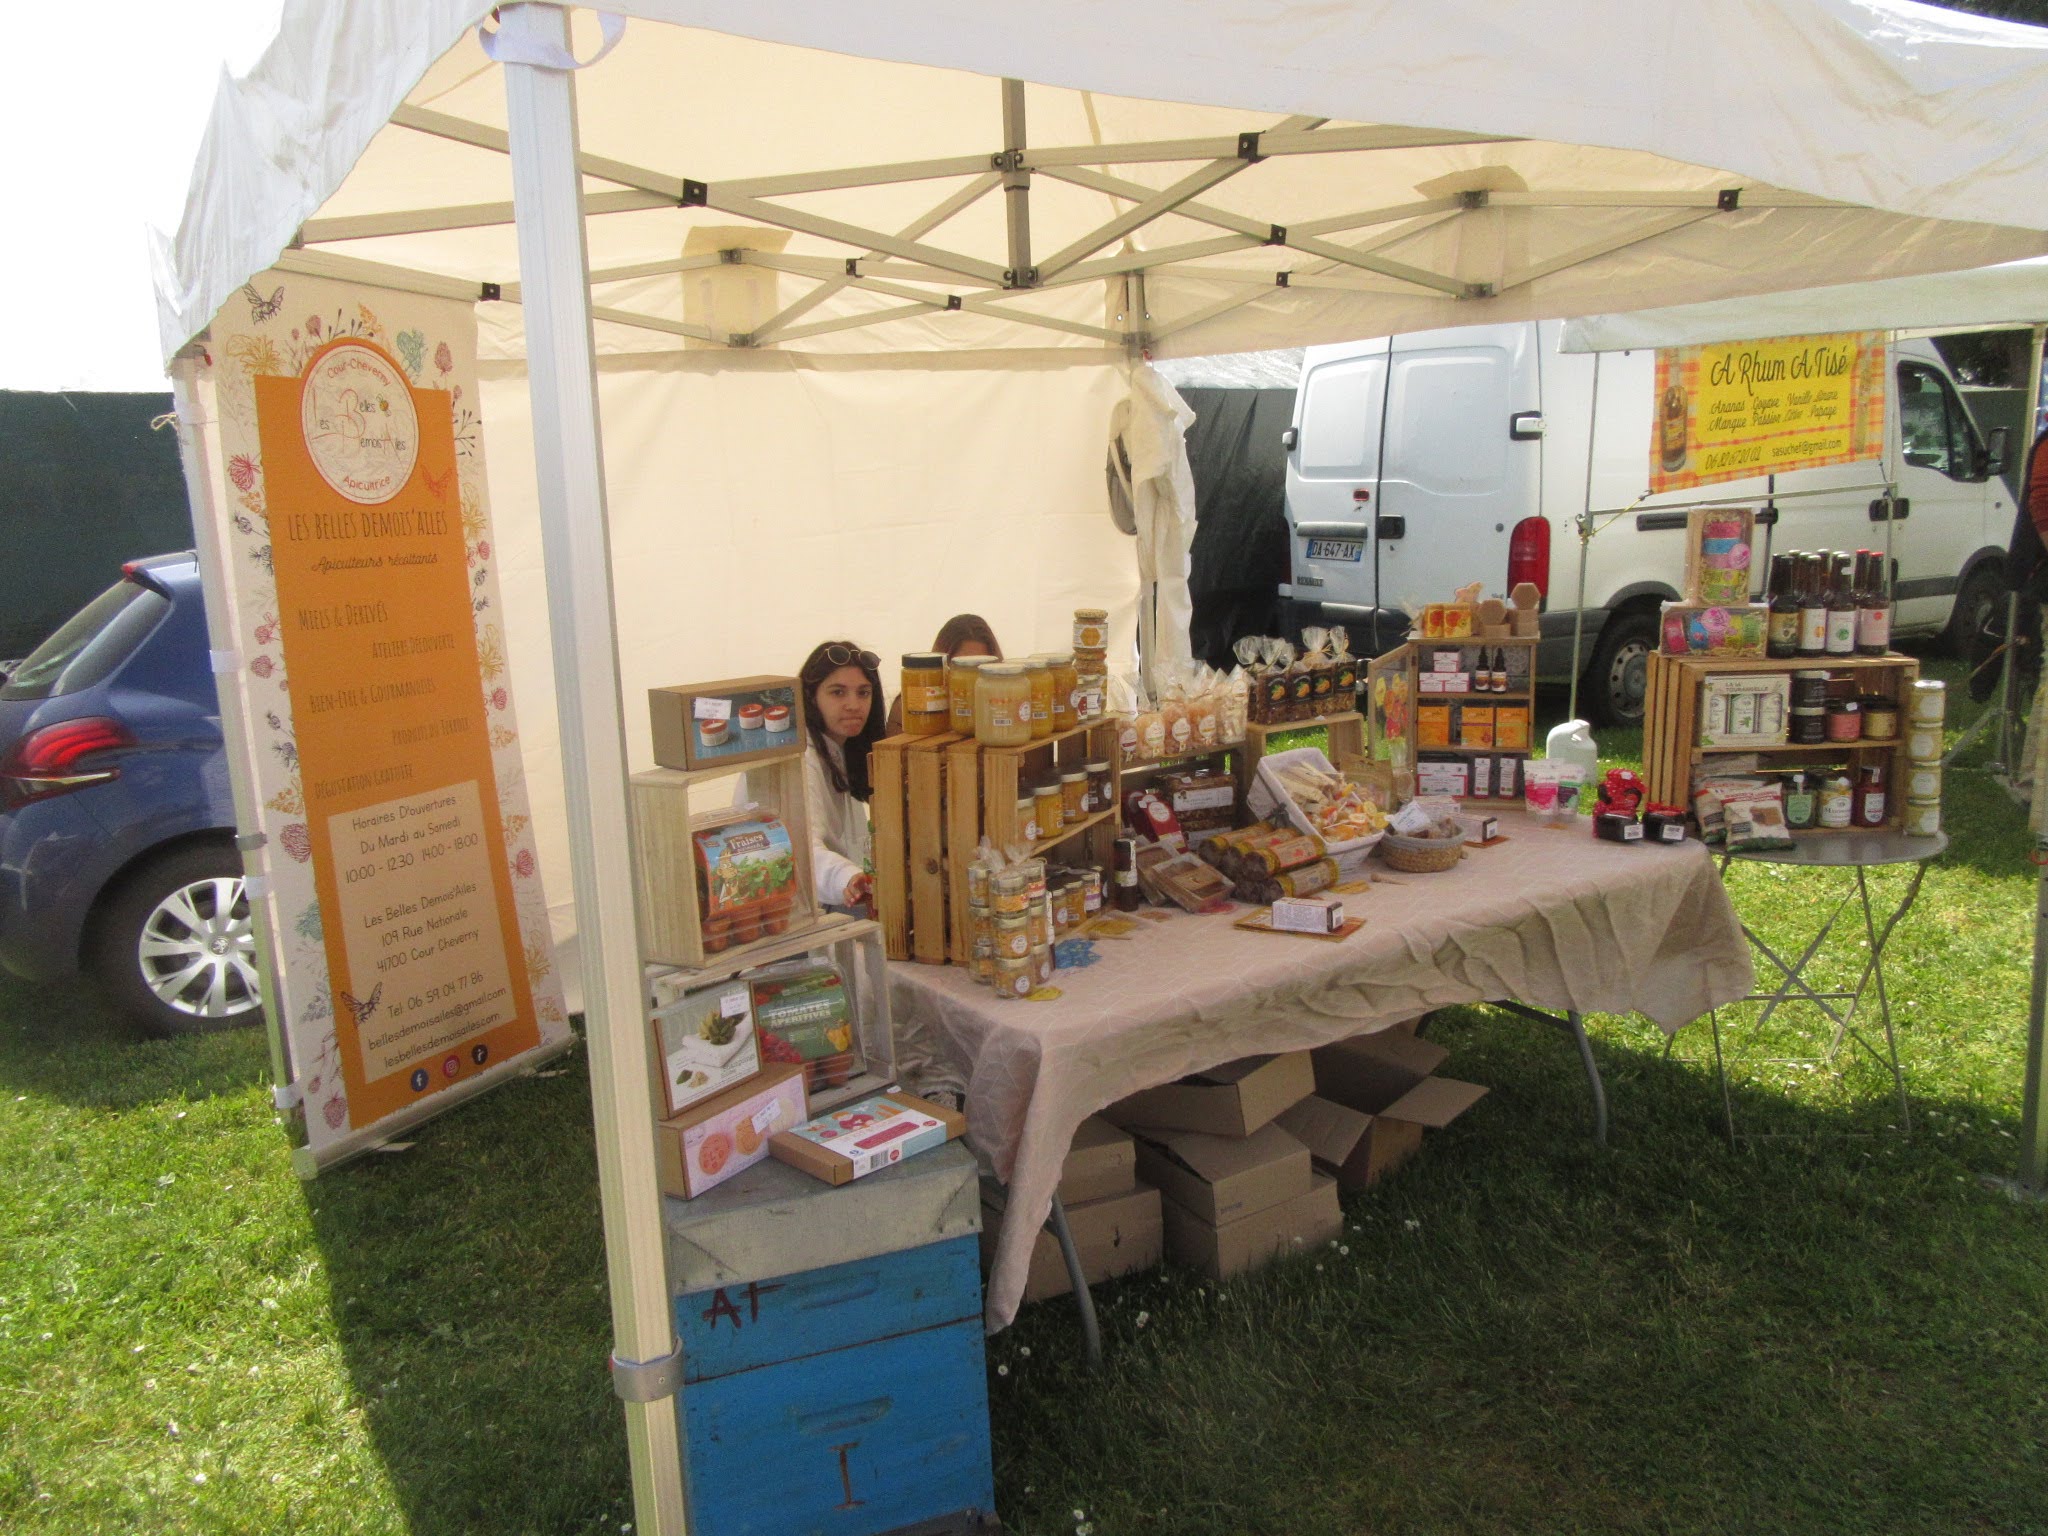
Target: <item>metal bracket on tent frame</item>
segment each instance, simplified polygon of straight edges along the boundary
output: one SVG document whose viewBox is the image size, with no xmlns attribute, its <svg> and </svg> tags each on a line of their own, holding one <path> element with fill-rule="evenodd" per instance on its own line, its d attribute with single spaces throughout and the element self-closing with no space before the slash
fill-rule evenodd
<svg viewBox="0 0 2048 1536">
<path fill-rule="evenodd" d="M 267 835 L 261 831 L 237 833 L 233 843 L 239 852 L 246 853 L 255 851 L 267 846 Z"/>
<path fill-rule="evenodd" d="M 1039 280 L 1039 267 L 1033 266 L 1025 269 L 1021 274 L 1015 269 L 1005 269 L 1002 275 L 1004 289 L 1021 289 L 1037 287 Z"/>
<path fill-rule="evenodd" d="M 496 302 L 501 300 L 503 296 L 501 284 L 491 281 L 482 281 L 479 286 L 479 302 Z"/>
<path fill-rule="evenodd" d="M 679 207 L 700 207 L 708 205 L 709 190 L 708 183 L 685 178 L 682 182 L 681 192 L 678 201 Z"/>
<path fill-rule="evenodd" d="M 615 1352 L 610 1355 L 608 1363 L 615 1394 L 622 1401 L 638 1403 L 654 1402 L 672 1397 L 682 1389 L 684 1372 L 682 1347 L 678 1345 L 670 1354 L 645 1361 L 624 1360 Z"/>
<path fill-rule="evenodd" d="M 1257 131 L 1240 132 L 1238 138 L 1237 157 L 1249 163 L 1256 163 L 1266 158 L 1260 151 L 1259 147 L 1261 135 Z"/>
<path fill-rule="evenodd" d="M 1742 188 L 1726 188 L 1719 192 L 1717 198 L 1717 210 L 1723 212 L 1738 211 Z"/>
</svg>

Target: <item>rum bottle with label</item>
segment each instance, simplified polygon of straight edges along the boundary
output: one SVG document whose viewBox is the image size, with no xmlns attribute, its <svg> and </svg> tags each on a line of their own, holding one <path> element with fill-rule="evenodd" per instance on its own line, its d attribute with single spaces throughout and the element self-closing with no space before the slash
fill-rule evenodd
<svg viewBox="0 0 2048 1536">
<path fill-rule="evenodd" d="M 1768 607 L 1767 656 L 1781 659 L 1794 657 L 1799 653 L 1800 601 L 1792 590 L 1792 555 L 1783 553 L 1772 555 L 1768 587 Z"/>
<path fill-rule="evenodd" d="M 1832 556 L 1832 568 L 1827 585 L 1825 653 L 1831 656 L 1854 655 L 1856 650 L 1859 608 L 1850 570 L 1851 556 L 1836 551 Z"/>
<path fill-rule="evenodd" d="M 1797 654 L 1803 657 L 1817 657 L 1825 654 L 1827 634 L 1827 604 L 1818 554 L 1802 553 L 1796 556 L 1796 589 L 1799 601 L 1800 627 Z"/>
<path fill-rule="evenodd" d="M 1892 619 L 1892 604 L 1885 586 L 1885 564 L 1883 555 L 1876 551 L 1865 551 L 1860 553 L 1866 567 L 1859 603 L 1856 650 L 1859 655 L 1878 657 L 1888 654 Z"/>
</svg>

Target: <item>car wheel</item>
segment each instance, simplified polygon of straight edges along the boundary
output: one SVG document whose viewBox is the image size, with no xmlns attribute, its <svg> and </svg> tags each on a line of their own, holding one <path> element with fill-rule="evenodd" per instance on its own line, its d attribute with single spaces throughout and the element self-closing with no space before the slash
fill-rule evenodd
<svg viewBox="0 0 2048 1536">
<path fill-rule="evenodd" d="M 94 939 L 95 976 L 115 1003 L 151 1033 L 161 1036 L 252 1024 L 261 1018 L 261 992 L 254 933 L 239 855 L 227 844 L 192 844 L 148 862 L 129 876 L 103 911 Z"/>
<path fill-rule="evenodd" d="M 1950 655 L 1966 659 L 1979 654 L 1987 636 L 1994 642 L 2003 636 L 2007 588 L 2003 568 L 1997 561 L 1986 559 L 1972 569 L 1960 584 L 1943 639 Z"/>
<path fill-rule="evenodd" d="M 1651 613 L 1640 609 L 1619 611 L 1606 621 L 1581 688 L 1592 723 L 1617 727 L 1639 727 L 1644 717 L 1648 659 L 1657 644 L 1657 621 Z"/>
</svg>

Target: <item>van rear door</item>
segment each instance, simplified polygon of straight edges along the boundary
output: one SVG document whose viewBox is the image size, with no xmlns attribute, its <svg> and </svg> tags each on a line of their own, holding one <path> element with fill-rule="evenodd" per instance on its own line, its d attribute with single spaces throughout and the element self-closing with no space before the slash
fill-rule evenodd
<svg viewBox="0 0 2048 1536">
<path fill-rule="evenodd" d="M 1389 365 L 1387 418 L 1375 528 L 1379 607 L 1413 613 L 1424 602 L 1448 600 L 1455 587 L 1477 579 L 1490 594 L 1504 588 L 1510 536 L 1516 522 L 1538 511 L 1541 476 L 1541 390 L 1536 326 L 1515 324 L 1423 333 L 1395 338 Z"/>
<path fill-rule="evenodd" d="M 1388 340 L 1383 338 L 1352 345 L 1310 348 L 1305 356 L 1296 409 L 1295 440 L 1286 465 L 1286 512 L 1289 524 L 1292 593 L 1298 604 L 1322 604 L 1324 618 L 1350 627 L 1356 647 L 1368 652 L 1376 650 L 1372 620 L 1376 606 L 1371 519 L 1378 486 L 1386 391 Z"/>
</svg>

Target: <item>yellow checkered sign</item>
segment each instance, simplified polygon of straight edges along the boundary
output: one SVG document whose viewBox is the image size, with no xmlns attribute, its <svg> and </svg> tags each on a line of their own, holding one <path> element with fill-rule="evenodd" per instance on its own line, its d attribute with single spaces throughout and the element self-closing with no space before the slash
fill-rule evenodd
<svg viewBox="0 0 2048 1536">
<path fill-rule="evenodd" d="M 1651 491 L 1662 492 L 1828 464 L 1881 458 L 1884 424 L 1884 346 L 1880 332 L 1782 338 L 1660 350 L 1657 355 L 1655 417 L 1650 453 Z"/>
</svg>

